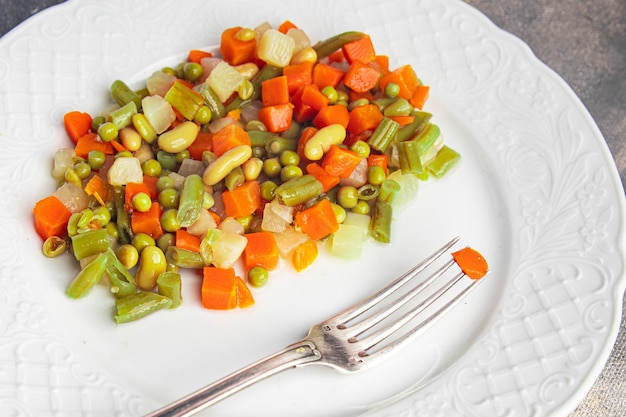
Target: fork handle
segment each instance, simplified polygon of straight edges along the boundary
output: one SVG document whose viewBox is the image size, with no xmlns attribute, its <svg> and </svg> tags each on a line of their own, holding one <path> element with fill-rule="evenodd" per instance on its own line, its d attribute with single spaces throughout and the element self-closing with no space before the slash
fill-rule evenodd
<svg viewBox="0 0 626 417">
<path fill-rule="evenodd" d="M 291 345 L 280 351 L 245 367 L 203 388 L 145 416 L 146 417 L 186 417 L 194 414 L 265 378 L 287 369 L 319 360 L 322 356 L 312 342 L 304 340 Z"/>
</svg>

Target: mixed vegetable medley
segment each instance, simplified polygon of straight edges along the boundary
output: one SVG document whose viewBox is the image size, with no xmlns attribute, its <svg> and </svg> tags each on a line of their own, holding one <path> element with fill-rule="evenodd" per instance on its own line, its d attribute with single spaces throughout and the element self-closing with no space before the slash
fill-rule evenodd
<svg viewBox="0 0 626 417">
<path fill-rule="evenodd" d="M 66 290 L 70 298 L 84 297 L 98 282 L 108 285 L 115 299 L 115 323 L 132 321 L 156 311 L 181 305 L 181 269 L 195 269 L 202 275 L 201 300 L 207 309 L 231 309 L 255 304 L 251 288 L 263 286 L 280 261 L 290 263 L 297 272 L 313 264 L 322 245 L 339 258 L 358 258 L 367 239 L 389 243 L 393 212 L 399 201 L 413 198 L 417 181 L 441 176 L 459 160 L 459 154 L 445 144 L 439 128 L 423 108 L 430 92 L 409 64 L 390 69 L 388 57 L 375 51 L 370 35 L 350 31 L 316 43 L 290 21 L 273 28 L 268 22 L 253 28 L 232 27 L 222 32 L 219 52 L 192 50 L 181 64 L 154 72 L 135 90 L 119 79 L 111 84 L 112 105 L 97 116 L 74 110 L 64 115 L 64 125 L 72 145 L 55 152 L 52 173 L 60 186 L 49 196 L 37 202 L 33 209 L 35 228 L 43 240 L 43 253 L 51 258 L 70 251 L 82 268 Z"/>
</svg>

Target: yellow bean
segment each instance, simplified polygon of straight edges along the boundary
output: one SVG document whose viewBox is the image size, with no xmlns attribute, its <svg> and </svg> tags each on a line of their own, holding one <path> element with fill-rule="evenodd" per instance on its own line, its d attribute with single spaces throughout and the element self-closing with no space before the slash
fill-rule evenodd
<svg viewBox="0 0 626 417">
<path fill-rule="evenodd" d="M 146 142 L 151 143 L 157 138 L 157 133 L 143 113 L 138 113 L 132 116 L 132 123 L 137 131 Z"/>
<path fill-rule="evenodd" d="M 208 165 L 203 174 L 203 180 L 206 185 L 214 185 L 226 177 L 233 169 L 242 165 L 252 156 L 252 150 L 250 146 L 246 145 L 239 145 L 229 150 L 223 154 L 214 161 Z"/>
<path fill-rule="evenodd" d="M 186 121 L 160 135 L 158 139 L 158 145 L 163 150 L 170 153 L 177 153 L 187 149 L 195 140 L 199 131 L 199 126 L 195 123 L 190 121 Z"/>
<path fill-rule="evenodd" d="M 300 64 L 306 62 L 310 62 L 314 63 L 317 62 L 317 54 L 315 50 L 311 47 L 305 47 L 293 55 L 292 60 L 291 58 L 290 64 L 293 65 Z"/>
<path fill-rule="evenodd" d="M 257 64 L 250 62 L 242 64 L 241 64 L 234 67 L 244 79 L 249 80 L 253 78 L 259 71 L 259 68 Z"/>
<path fill-rule="evenodd" d="M 260 158 L 253 157 L 246 161 L 243 165 L 243 173 L 246 181 L 256 180 L 260 174 L 262 170 L 263 166 L 263 162 Z"/>
<path fill-rule="evenodd" d="M 131 127 L 123 127 L 119 132 L 119 136 L 121 140 L 122 145 L 128 150 L 132 152 L 137 151 L 141 146 L 142 142 L 142 138 L 135 128 Z"/>
<path fill-rule="evenodd" d="M 137 287 L 145 291 L 149 291 L 155 288 L 158 276 L 166 270 L 167 266 L 167 262 L 164 254 L 162 250 L 156 246 L 148 246 L 141 251 L 138 268 L 136 272 L 135 279 Z"/>
<path fill-rule="evenodd" d="M 325 153 L 329 150 L 332 145 L 336 145 L 342 143 L 346 136 L 346 130 L 342 125 L 336 124 L 332 124 L 317 131 L 311 139 L 305 144 L 304 153 L 307 158 L 312 161 L 316 161 L 321 159 Z"/>
</svg>

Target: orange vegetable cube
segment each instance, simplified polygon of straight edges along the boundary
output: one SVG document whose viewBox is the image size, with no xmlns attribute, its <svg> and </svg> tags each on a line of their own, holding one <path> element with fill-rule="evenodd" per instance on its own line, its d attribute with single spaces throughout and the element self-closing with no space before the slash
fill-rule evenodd
<svg viewBox="0 0 626 417">
<path fill-rule="evenodd" d="M 225 310 L 234 309 L 238 305 L 237 294 L 237 277 L 233 268 L 203 267 L 203 277 L 201 289 L 201 298 L 203 306 L 208 309 Z"/>
<path fill-rule="evenodd" d="M 305 233 L 313 240 L 319 240 L 337 231 L 339 227 L 334 211 L 329 200 L 323 198 L 319 203 L 297 213 L 295 219 L 296 223 L 301 229 Z"/>
<path fill-rule="evenodd" d="M 256 266 L 260 266 L 268 270 L 275 269 L 278 264 L 279 256 L 278 248 L 273 233 L 264 231 L 260 232 L 250 233 L 244 235 L 248 241 L 242 256 L 245 269 L 248 270 Z"/>
<path fill-rule="evenodd" d="M 249 134 L 243 128 L 236 124 L 232 123 L 233 124 L 228 124 L 212 135 L 212 151 L 216 156 L 220 156 L 229 150 L 240 145 L 251 145 Z"/>
<path fill-rule="evenodd" d="M 259 110 L 258 118 L 266 127 L 269 132 L 276 133 L 284 132 L 290 127 L 292 122 L 294 105 L 291 103 L 285 103 L 287 104 L 282 104 L 264 107 Z"/>
<path fill-rule="evenodd" d="M 263 105 L 268 106 L 289 103 L 290 99 L 288 83 L 288 80 L 287 76 L 283 75 L 266 80 L 261 83 L 261 96 Z"/>
<path fill-rule="evenodd" d="M 220 51 L 226 62 L 234 66 L 242 64 L 253 60 L 256 46 L 256 39 L 254 38 L 244 41 L 237 39 L 236 35 L 243 27 L 234 27 L 225 30 L 222 34 L 221 39 Z"/>
<path fill-rule="evenodd" d="M 65 234 L 68 222 L 72 214 L 62 201 L 56 197 L 51 195 L 41 200 L 36 203 L 33 210 L 35 229 L 41 238 L 44 240 L 52 236 L 62 236 Z"/>
<path fill-rule="evenodd" d="M 259 182 L 255 180 L 245 182 L 232 190 L 227 190 L 222 193 L 222 197 L 226 215 L 233 218 L 244 217 L 252 214 L 260 208 L 261 204 L 261 195 Z"/>
</svg>

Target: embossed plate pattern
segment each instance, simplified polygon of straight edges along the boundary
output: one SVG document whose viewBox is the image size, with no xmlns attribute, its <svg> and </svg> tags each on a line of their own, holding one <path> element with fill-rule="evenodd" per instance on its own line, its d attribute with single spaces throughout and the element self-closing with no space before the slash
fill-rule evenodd
<svg viewBox="0 0 626 417">
<path fill-rule="evenodd" d="M 0 40 L 0 131 L 3 148 L 0 159 L 2 247 L 0 260 L 0 416 L 138 416 L 301 337 L 309 325 L 365 295 L 455 234 L 483 252 L 492 266 L 489 281 L 419 341 L 372 372 L 347 377 L 324 369 L 304 369 L 286 372 L 216 406 L 208 415 L 305 416 L 564 416 L 573 409 L 599 373 L 614 340 L 619 324 L 624 283 L 624 195 L 603 138 L 581 103 L 560 78 L 539 62 L 521 42 L 496 28 L 477 12 L 459 1 L 227 1 L 71 1 L 35 16 Z M 199 308 L 196 277 L 186 276 L 184 307 L 116 328 L 111 319 L 111 298 L 101 290 L 78 302 L 66 300 L 62 292 L 76 270 L 70 259 L 43 260 L 31 222 L 32 205 L 55 189 L 48 172 L 53 151 L 67 144 L 61 122 L 63 113 L 74 108 L 96 113 L 107 103 L 107 87 L 116 78 L 136 83 L 160 67 L 177 63 L 189 48 L 215 47 L 222 29 L 236 25 L 253 26 L 265 20 L 275 24 L 290 18 L 317 40 L 351 28 L 371 34 L 378 52 L 391 56 L 392 67 L 410 62 L 433 91 L 429 107 L 451 146 L 462 152 L 463 162 L 445 179 L 420 185 L 417 199 L 396 215 L 391 245 L 368 244 L 359 263 L 325 258 L 299 276 L 283 266 L 268 287 L 254 293 L 258 303 L 253 309 L 221 314 Z M 326 292 L 331 283 L 339 291 Z"/>
</svg>

